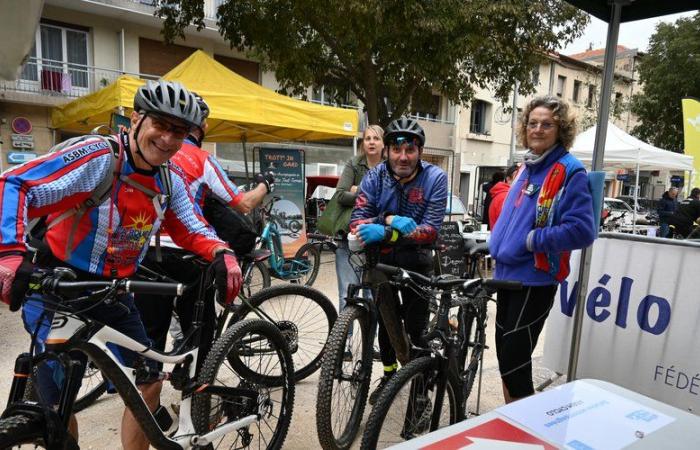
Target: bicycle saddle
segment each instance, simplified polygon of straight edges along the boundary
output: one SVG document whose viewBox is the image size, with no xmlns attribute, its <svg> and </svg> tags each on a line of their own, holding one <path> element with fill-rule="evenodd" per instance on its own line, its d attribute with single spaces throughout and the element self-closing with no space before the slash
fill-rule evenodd
<svg viewBox="0 0 700 450">
<path fill-rule="evenodd" d="M 479 243 L 469 248 L 469 256 L 473 256 L 478 254 L 485 255 L 491 254 L 490 253 L 487 241 L 482 243 Z"/>
</svg>

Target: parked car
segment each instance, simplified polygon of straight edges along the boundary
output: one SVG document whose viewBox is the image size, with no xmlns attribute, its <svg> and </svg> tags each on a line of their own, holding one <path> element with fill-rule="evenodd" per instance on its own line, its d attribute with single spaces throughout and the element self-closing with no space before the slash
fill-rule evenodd
<svg viewBox="0 0 700 450">
<path fill-rule="evenodd" d="M 606 197 L 603 202 L 602 227 L 604 231 L 618 231 L 621 229 L 633 227 L 633 210 L 627 203 L 619 199 Z"/>
<path fill-rule="evenodd" d="M 637 198 L 637 216 L 636 223 L 644 225 L 654 225 L 658 224 L 658 214 L 656 207 L 658 201 L 645 198 Z M 630 207 L 634 208 L 634 197 L 627 195 L 625 196 L 618 196 L 617 199 L 621 200 L 628 204 Z"/>
</svg>

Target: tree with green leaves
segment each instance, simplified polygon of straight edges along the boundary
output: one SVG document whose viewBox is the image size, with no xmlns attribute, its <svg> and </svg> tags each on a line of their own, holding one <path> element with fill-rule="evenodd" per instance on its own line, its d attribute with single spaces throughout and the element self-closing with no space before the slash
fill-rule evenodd
<svg viewBox="0 0 700 450">
<path fill-rule="evenodd" d="M 681 104 L 681 99 L 688 96 L 700 98 L 700 13 L 690 18 L 682 18 L 671 24 L 660 23 L 651 37 L 647 54 L 640 61 L 638 67 L 639 79 L 643 86 L 642 90 L 632 98 L 632 112 L 637 115 L 640 123 L 632 130 L 632 134 L 659 147 L 678 152 L 683 149 L 683 122 Z"/>
<path fill-rule="evenodd" d="M 309 86 L 321 86 L 340 95 L 351 93 L 364 104 L 370 123 L 385 124 L 415 107 L 417 102 L 434 92 L 442 94 L 454 103 L 466 104 L 472 99 L 475 89 L 487 87 L 503 102 L 507 101 L 515 81 L 519 81 L 521 95 L 533 92 L 532 71 L 543 59 L 543 55 L 571 42 L 581 34 L 588 20 L 587 16 L 562 0 L 543 0 L 535 2 L 516 0 L 227 0 L 217 9 L 217 23 L 224 38 L 234 47 L 261 62 L 264 69 L 274 71 L 283 93 L 302 96 Z M 190 24 L 203 28 L 203 2 L 199 0 L 158 0 L 157 14 L 165 19 L 163 33 L 167 42 L 172 42 Z"/>
</svg>

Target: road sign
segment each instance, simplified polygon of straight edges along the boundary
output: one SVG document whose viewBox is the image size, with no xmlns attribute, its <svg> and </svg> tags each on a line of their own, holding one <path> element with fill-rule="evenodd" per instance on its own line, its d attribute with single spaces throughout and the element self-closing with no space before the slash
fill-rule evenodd
<svg viewBox="0 0 700 450">
<path fill-rule="evenodd" d="M 8 163 L 13 164 L 20 164 L 37 158 L 37 154 L 32 152 L 9 152 L 7 155 L 7 159 Z"/>
<path fill-rule="evenodd" d="M 629 178 L 629 174 L 617 174 L 616 177 L 617 180 L 620 181 L 628 181 Z"/>
</svg>

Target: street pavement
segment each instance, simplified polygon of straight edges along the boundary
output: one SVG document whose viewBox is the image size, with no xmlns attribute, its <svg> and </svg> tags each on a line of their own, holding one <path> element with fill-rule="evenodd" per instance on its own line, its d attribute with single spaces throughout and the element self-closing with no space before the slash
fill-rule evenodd
<svg viewBox="0 0 700 450">
<path fill-rule="evenodd" d="M 93 406 L 78 414 L 80 433 L 80 447 L 86 449 L 108 449 L 119 448 L 120 439 L 119 434 L 123 404 L 116 395 L 104 395 Z M 316 435 L 315 410 L 318 376 L 318 372 L 296 385 L 296 395 L 291 426 L 283 448 L 289 449 L 299 449 L 320 448 Z M 0 308 L 0 329 L 4 331 L 3 350 L 0 355 L 0 396 L 5 403 L 10 388 L 15 357 L 19 353 L 28 349 L 28 336 L 22 327 L 20 313 L 12 313 L 4 304 Z M 487 412 L 503 404 L 501 387 L 493 339 L 495 311 L 495 303 L 489 303 L 489 317 L 487 329 L 487 343 L 489 347 L 485 353 L 483 368 L 479 412 Z M 314 286 L 328 296 L 337 307 L 337 288 L 333 253 L 323 252 L 320 271 Z M 542 367 L 540 363 L 546 326 L 534 354 L 534 378 L 537 386 L 554 375 L 552 371 Z M 167 384 L 163 389 L 162 403 L 166 405 L 178 402 L 178 395 Z M 467 403 L 470 413 L 477 413 L 477 393 L 475 388 Z M 373 386 L 381 375 L 381 363 L 375 362 L 373 377 Z M 560 377 L 553 385 L 561 384 L 564 380 Z M 359 437 L 352 448 L 359 448 Z M 365 421 L 370 411 L 368 404 L 365 414 Z"/>
</svg>

